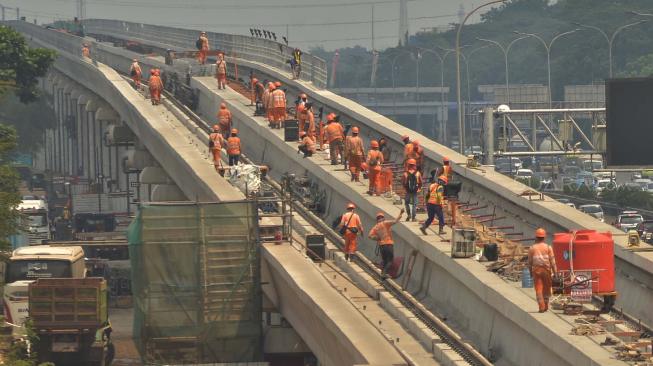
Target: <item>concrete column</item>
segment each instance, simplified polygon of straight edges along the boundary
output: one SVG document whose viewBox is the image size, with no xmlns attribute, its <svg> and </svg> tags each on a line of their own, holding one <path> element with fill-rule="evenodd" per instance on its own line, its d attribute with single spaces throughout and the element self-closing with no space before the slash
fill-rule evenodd
<svg viewBox="0 0 653 366">
<path fill-rule="evenodd" d="M 71 95 L 75 85 L 73 83 L 69 83 L 64 89 L 64 111 L 63 126 L 62 130 L 64 146 L 63 150 L 64 152 L 64 170 L 63 172 L 66 177 L 72 174 L 71 162 L 72 158 L 71 147 L 72 144 L 70 136 L 70 128 L 68 122 L 73 113 L 71 105 L 72 104 Z"/>
<path fill-rule="evenodd" d="M 106 187 L 105 181 L 111 177 L 109 170 L 111 159 L 109 150 L 105 143 L 105 135 L 106 127 L 116 122 L 120 117 L 111 107 L 103 106 L 97 109 L 95 117 L 98 122 L 98 145 L 97 145 L 99 154 L 98 159 L 99 174 L 103 177 L 103 186 Z"/>
<path fill-rule="evenodd" d="M 96 181 L 98 174 L 98 161 L 97 136 L 98 130 L 95 117 L 96 112 L 100 106 L 100 103 L 98 99 L 93 98 L 87 102 L 85 109 L 88 119 L 86 125 L 87 127 L 86 142 L 88 162 L 87 178 L 92 182 Z"/>
<path fill-rule="evenodd" d="M 490 165 L 494 165 L 494 111 L 492 107 L 487 107 L 484 109 L 483 132 L 483 144 L 485 160 L 485 164 Z"/>
<path fill-rule="evenodd" d="M 175 185 L 157 184 L 152 187 L 151 196 L 151 201 L 154 202 L 182 201 L 186 201 L 188 200 L 180 189 Z"/>
<path fill-rule="evenodd" d="M 77 157 L 78 164 L 76 168 L 76 175 L 80 177 L 86 176 L 88 170 L 86 160 L 87 162 L 86 148 L 85 150 L 86 142 L 87 121 L 85 107 L 90 99 L 87 93 L 79 96 L 77 103 L 78 122 L 77 133 L 77 151 L 78 159 Z"/>
</svg>

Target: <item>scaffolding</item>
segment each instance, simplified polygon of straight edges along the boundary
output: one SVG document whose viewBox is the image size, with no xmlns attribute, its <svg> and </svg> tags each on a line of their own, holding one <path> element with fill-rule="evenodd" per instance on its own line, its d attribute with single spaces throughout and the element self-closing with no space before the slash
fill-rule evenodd
<svg viewBox="0 0 653 366">
<path fill-rule="evenodd" d="M 254 362 L 262 360 L 262 315 L 260 274 L 259 217 L 256 202 L 251 200 L 225 203 L 148 203 L 141 206 L 128 232 L 134 302 L 134 338 L 145 364 L 173 364 L 231 362 Z"/>
</svg>

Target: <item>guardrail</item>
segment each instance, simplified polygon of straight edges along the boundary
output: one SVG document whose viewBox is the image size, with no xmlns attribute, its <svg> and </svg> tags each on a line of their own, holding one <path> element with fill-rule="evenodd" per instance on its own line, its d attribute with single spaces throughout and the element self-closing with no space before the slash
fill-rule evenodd
<svg viewBox="0 0 653 366">
<path fill-rule="evenodd" d="M 88 19 L 83 22 L 85 32 L 89 34 L 107 34 L 125 38 L 160 39 L 162 43 L 169 44 L 182 50 L 195 50 L 195 43 L 199 35 L 199 30 L 185 29 L 115 20 L 99 19 Z M 289 69 L 287 62 L 291 57 L 293 49 L 284 44 L 270 40 L 245 36 L 211 32 L 207 32 L 211 49 L 218 49 L 225 50 L 228 56 L 254 62 L 262 63 L 282 70 Z M 302 56 L 302 70 L 301 79 L 312 83 L 319 88 L 326 88 L 327 78 L 327 69 L 325 60 L 304 52 Z"/>
</svg>

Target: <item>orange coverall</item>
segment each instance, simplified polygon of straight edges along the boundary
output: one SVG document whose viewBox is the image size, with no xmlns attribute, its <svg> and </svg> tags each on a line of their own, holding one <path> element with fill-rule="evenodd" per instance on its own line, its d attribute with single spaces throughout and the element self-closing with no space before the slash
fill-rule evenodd
<svg viewBox="0 0 653 366">
<path fill-rule="evenodd" d="M 137 62 L 133 62 L 130 68 L 130 74 L 132 74 L 132 79 L 134 83 L 136 89 L 140 89 L 141 80 L 142 74 L 142 70 L 140 66 Z"/>
<path fill-rule="evenodd" d="M 528 253 L 528 264 L 534 283 L 534 287 L 540 312 L 544 312 L 548 310 L 549 299 L 552 293 L 552 276 L 557 270 L 553 250 L 551 246 L 544 242 L 540 242 L 531 246 Z"/>
<path fill-rule="evenodd" d="M 207 56 L 209 48 L 209 43 L 208 38 L 204 35 L 202 35 L 198 38 L 201 42 L 201 47 L 199 51 L 197 56 L 198 62 L 202 65 L 206 63 Z"/>
<path fill-rule="evenodd" d="M 345 151 L 346 159 L 349 164 L 349 168 L 351 175 L 353 181 L 359 181 L 359 176 L 365 153 L 364 151 L 362 139 L 357 135 L 355 136 L 349 136 L 346 141 L 345 147 Z"/>
<path fill-rule="evenodd" d="M 369 184 L 369 188 L 368 193 L 371 194 L 376 193 L 376 195 L 379 195 L 379 191 L 380 175 L 382 169 L 381 166 L 384 162 L 383 154 L 377 150 L 370 150 L 367 156 L 367 160 L 369 167 L 368 172 Z M 370 162 L 376 159 L 377 163 L 375 166 L 371 166 Z"/>
<path fill-rule="evenodd" d="M 214 165 L 216 169 L 221 165 L 221 151 L 224 140 L 221 134 L 217 132 L 212 132 L 209 137 L 211 142 L 213 142 L 213 146 L 210 148 L 213 158 Z"/>
<path fill-rule="evenodd" d="M 218 89 L 225 89 L 226 87 L 226 82 L 227 66 L 226 62 L 223 58 L 222 54 L 220 54 L 219 57 L 218 61 L 216 63 L 216 76 L 218 85 Z"/>
<path fill-rule="evenodd" d="M 217 114 L 218 123 L 221 133 L 226 139 L 230 133 L 231 129 L 232 119 L 232 115 L 230 111 L 225 107 L 224 108 L 221 106 Z"/>
<path fill-rule="evenodd" d="M 156 75 L 151 75 L 149 81 L 149 88 L 152 101 L 152 104 L 156 105 L 161 103 L 160 102 L 160 98 L 161 92 L 163 88 L 163 85 L 159 75 L 155 74 Z"/>
<path fill-rule="evenodd" d="M 271 95 L 271 102 L 273 109 L 273 120 L 275 127 L 280 128 L 282 123 L 286 118 L 286 105 L 287 105 L 285 92 L 280 89 L 275 89 Z"/>
<path fill-rule="evenodd" d="M 340 227 L 354 228 L 358 229 L 358 233 L 353 233 L 350 229 L 346 230 L 344 235 L 345 243 L 345 254 L 348 255 L 354 254 L 357 250 L 357 236 L 363 234 L 363 229 L 361 221 L 359 215 L 352 211 L 350 212 L 348 211 L 342 215 L 340 223 Z"/>
<path fill-rule="evenodd" d="M 329 144 L 331 163 L 333 165 L 337 164 L 338 158 L 343 159 L 343 145 L 344 129 L 340 123 L 334 121 L 329 123 L 326 127 L 325 132 L 326 138 Z"/>
</svg>

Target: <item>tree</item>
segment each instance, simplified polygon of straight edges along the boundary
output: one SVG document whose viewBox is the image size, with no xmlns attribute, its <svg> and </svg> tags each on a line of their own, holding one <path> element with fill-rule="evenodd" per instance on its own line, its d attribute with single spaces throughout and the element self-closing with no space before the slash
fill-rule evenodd
<svg viewBox="0 0 653 366">
<path fill-rule="evenodd" d="M 620 76 L 627 77 L 646 77 L 653 76 L 653 53 L 640 57 L 633 61 L 628 63 L 623 73 L 620 73 Z"/>
<path fill-rule="evenodd" d="M 33 101 L 37 98 L 38 94 L 37 86 L 38 78 L 43 77 L 54 60 L 56 53 L 52 50 L 40 48 L 31 48 L 27 46 L 25 39 L 20 33 L 6 26 L 0 26 L 0 93 L 4 93 L 8 90 L 12 90 L 19 98 L 21 102 L 26 103 Z"/>
<path fill-rule="evenodd" d="M 28 154 L 39 151 L 44 146 L 44 131 L 55 127 L 56 121 L 56 115 L 49 101 L 47 95 L 41 95 L 34 101 L 29 104 L 21 103 L 18 97 L 12 94 L 6 94 L 4 98 L 0 97 L 0 121 L 13 126 L 18 134 L 18 144 L 17 151 Z"/>
<path fill-rule="evenodd" d="M 9 243 L 7 238 L 17 232 L 18 225 L 19 213 L 16 208 L 21 201 L 19 193 L 19 177 L 16 171 L 10 165 L 10 157 L 17 144 L 17 137 L 15 129 L 12 127 L 0 124 L 0 250 L 8 249 Z"/>
</svg>

